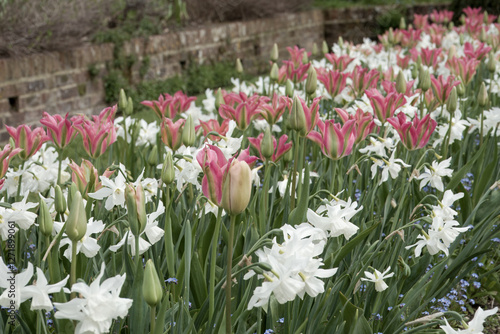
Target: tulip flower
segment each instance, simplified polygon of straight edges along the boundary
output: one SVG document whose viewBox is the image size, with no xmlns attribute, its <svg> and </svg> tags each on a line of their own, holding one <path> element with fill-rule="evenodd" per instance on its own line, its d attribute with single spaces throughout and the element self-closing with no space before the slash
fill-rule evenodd
<svg viewBox="0 0 500 334">
<path fill-rule="evenodd" d="M 196 127 L 196 131 L 198 131 L 200 127 L 201 129 L 202 127 L 204 136 L 206 136 L 211 132 L 216 132 L 222 136 L 225 136 L 228 130 L 230 120 L 228 119 L 222 120 L 224 121 L 220 124 L 216 119 L 212 119 L 205 122 L 201 120 L 200 119 L 200 123 L 201 124 Z M 220 141 L 221 137 L 214 135 L 210 135 L 209 139 L 215 142 Z"/>
<path fill-rule="evenodd" d="M 288 135 L 282 135 L 277 142 L 276 138 L 272 135 L 272 155 L 270 158 L 271 161 L 276 162 L 280 160 L 292 147 L 292 143 L 290 142 L 286 143 L 288 139 Z M 262 142 L 264 138 L 264 133 L 261 133 L 257 138 L 249 137 L 248 139 L 250 143 L 259 153 L 261 160 L 263 161 L 268 160 L 264 156 L 262 152 Z"/>
<path fill-rule="evenodd" d="M 353 132 L 354 132 L 356 138 L 355 143 L 356 144 L 364 140 L 368 135 L 368 134 L 372 132 L 376 125 L 373 119 L 373 115 L 368 112 L 363 112 L 363 110 L 358 108 L 355 115 L 349 114 L 344 110 L 339 108 L 335 108 L 336 112 L 340 116 L 342 121 L 344 124 L 350 120 L 354 120 L 354 128 Z"/>
<path fill-rule="evenodd" d="M 127 184 L 125 190 L 125 197 L 129 222 L 131 231 L 134 236 L 139 236 L 144 230 L 146 226 L 147 221 L 145 203 L 145 197 L 144 190 L 141 183 L 138 183 L 137 188 L 130 184 Z"/>
<path fill-rule="evenodd" d="M 46 126 L 54 144 L 60 149 L 64 149 L 70 142 L 74 137 L 76 133 L 72 125 L 72 122 L 68 119 L 69 115 L 68 112 L 64 118 L 60 115 L 57 114 L 52 116 L 45 112 L 44 111 L 43 117 L 40 121 L 40 123 Z"/>
<path fill-rule="evenodd" d="M 150 107 L 160 119 L 166 117 L 174 119 L 176 115 L 186 111 L 189 109 L 191 102 L 195 101 L 197 97 L 189 97 L 181 91 L 177 91 L 173 96 L 167 93 L 159 96 L 158 100 L 154 101 L 142 101 L 141 104 Z"/>
<path fill-rule="evenodd" d="M 320 132 L 312 131 L 306 136 L 319 145 L 326 156 L 334 160 L 337 160 L 343 157 L 351 154 L 355 140 L 354 128 L 355 124 L 355 120 L 349 120 L 342 126 L 333 120 L 328 120 L 324 122 L 319 120 L 317 124 Z"/>
<path fill-rule="evenodd" d="M 26 160 L 35 154 L 40 148 L 44 142 L 50 140 L 50 137 L 48 137 L 44 129 L 40 127 L 33 130 L 28 126 L 23 124 L 16 128 L 5 125 L 7 130 L 13 139 L 15 143 L 16 149 L 20 149 L 19 156 L 22 160 Z"/>
<path fill-rule="evenodd" d="M 299 47 L 295 45 L 292 49 L 292 47 L 287 47 L 288 53 L 289 51 L 291 61 L 296 65 L 299 65 L 303 63 L 304 55 L 309 56 L 311 55 L 311 53 L 306 51 L 304 48 L 299 48 Z"/>
<path fill-rule="evenodd" d="M 441 74 L 437 79 L 433 76 L 431 76 L 431 87 L 433 91 L 434 95 L 441 105 L 445 104 L 450 94 L 452 89 L 460 84 L 460 81 L 456 81 L 453 76 L 448 76 L 446 80 Z"/>
<path fill-rule="evenodd" d="M 258 109 L 262 117 L 271 125 L 276 124 L 285 112 L 286 108 L 290 109 L 292 104 L 292 100 L 286 96 L 280 96 L 274 92 L 271 104 L 267 103 L 262 103 Z"/>
<path fill-rule="evenodd" d="M 252 171 L 246 162 L 233 159 L 228 164 L 223 177 L 223 185 L 221 203 L 221 207 L 228 213 L 232 215 L 237 215 L 245 210 L 250 200 L 251 192 Z"/>
<path fill-rule="evenodd" d="M 447 61 L 446 66 L 450 69 L 451 73 L 460 77 L 462 82 L 466 85 L 471 81 L 475 74 L 478 66 L 480 62 L 479 60 L 473 58 L 469 59 L 466 57 L 461 57 L 459 58 L 455 57 Z"/>
<path fill-rule="evenodd" d="M 321 97 L 314 98 L 312 103 L 310 107 L 308 107 L 304 100 L 297 96 L 295 96 L 293 104 L 289 121 L 293 124 L 292 120 L 294 119 L 294 104 L 297 109 L 297 115 L 300 116 L 296 123 L 295 127 L 291 128 L 300 132 L 301 136 L 305 136 L 312 131 L 318 122 L 319 118 L 319 114 L 318 112 L 319 108 L 319 104 Z M 304 120 L 305 124 L 301 124 Z M 304 118 L 302 118 L 302 113 Z"/>
<path fill-rule="evenodd" d="M 351 74 L 352 83 L 351 87 L 357 98 L 363 95 L 365 91 L 372 88 L 376 88 L 380 76 L 378 71 L 373 69 L 371 70 L 364 68 L 360 66 L 356 66 Z"/>
<path fill-rule="evenodd" d="M 355 59 L 349 56 L 350 55 L 345 54 L 338 56 L 336 54 L 332 53 L 328 53 L 324 55 L 330 62 L 333 66 L 335 71 L 337 70 L 341 72 L 345 70 L 350 63 Z"/>
<path fill-rule="evenodd" d="M 347 73 L 343 73 L 339 70 L 332 71 L 328 70 L 328 71 L 322 70 L 324 71 L 319 71 L 318 76 L 318 81 L 322 82 L 331 98 L 334 98 L 341 93 L 344 89 L 346 85 L 346 81 L 349 76 Z"/>
<path fill-rule="evenodd" d="M 88 193 L 94 192 L 100 189 L 102 186 L 99 180 L 99 175 L 97 170 L 89 160 L 83 159 L 81 165 L 79 166 L 74 162 L 69 164 L 70 169 L 73 171 L 72 176 L 72 182 L 76 185 L 82 196 L 86 197 Z M 108 179 L 113 173 L 113 171 L 106 170 L 103 174 Z"/>
<path fill-rule="evenodd" d="M 435 120 L 431 119 L 428 113 L 421 121 L 416 114 L 412 122 L 407 122 L 405 113 L 400 112 L 396 117 L 386 119 L 397 131 L 404 146 L 410 150 L 419 149 L 425 146 L 428 142 L 437 124 Z"/>
<path fill-rule="evenodd" d="M 378 120 L 383 123 L 389 118 L 393 116 L 397 108 L 398 108 L 405 104 L 406 100 L 404 95 L 396 92 L 388 93 L 385 97 L 376 89 L 370 89 L 365 92 L 369 99 L 374 111 L 374 113 Z"/>
<path fill-rule="evenodd" d="M 464 43 L 464 54 L 470 59 L 482 60 L 492 49 L 492 48 L 488 46 L 484 43 L 479 43 L 477 48 L 475 49 L 473 45 L 469 42 Z"/>
<path fill-rule="evenodd" d="M 163 121 L 161 124 L 161 136 L 163 143 L 174 151 L 178 150 L 182 145 L 182 132 L 184 125 L 186 121 L 185 119 L 179 119 L 174 123 L 170 118 L 163 117 Z"/>
<path fill-rule="evenodd" d="M 252 120 L 259 116 L 259 111 L 258 109 L 261 103 L 261 99 L 258 95 L 254 95 L 249 97 L 244 93 L 240 93 L 237 99 L 233 95 L 229 95 L 229 98 L 232 99 L 232 105 L 227 103 L 220 106 L 219 110 L 220 116 L 224 119 L 234 120 L 240 130 L 245 130 L 250 124 Z"/>
<path fill-rule="evenodd" d="M 430 15 L 431 22 L 432 21 L 439 24 L 446 24 L 452 20 L 453 16 L 454 13 L 452 11 L 444 10 L 437 11 L 435 8 Z"/>
<path fill-rule="evenodd" d="M 8 144 L 6 144 L 2 150 L 0 152 L 0 178 L 4 177 L 8 169 L 10 159 L 22 151 L 22 148 L 18 148 L 12 149 L 12 147 Z"/>
</svg>

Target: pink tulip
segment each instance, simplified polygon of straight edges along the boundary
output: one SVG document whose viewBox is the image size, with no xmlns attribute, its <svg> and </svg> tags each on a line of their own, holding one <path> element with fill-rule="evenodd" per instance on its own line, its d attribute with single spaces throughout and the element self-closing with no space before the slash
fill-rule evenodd
<svg viewBox="0 0 500 334">
<path fill-rule="evenodd" d="M 385 97 L 376 89 L 370 89 L 365 92 L 369 99 L 374 111 L 375 115 L 380 122 L 385 123 L 386 119 L 393 116 L 397 108 L 398 108 L 405 104 L 406 100 L 404 95 L 396 92 L 388 93 Z"/>
<path fill-rule="evenodd" d="M 351 74 L 352 84 L 351 86 L 357 98 L 363 95 L 365 91 L 372 88 L 376 88 L 379 79 L 380 73 L 374 69 L 370 70 L 366 68 L 360 66 L 356 66 Z"/>
<path fill-rule="evenodd" d="M 267 101 L 267 103 L 262 103 L 258 109 L 261 116 L 271 125 L 276 124 L 285 112 L 286 108 L 290 109 L 292 104 L 292 100 L 286 96 L 280 96 L 274 92 L 272 100 L 270 105 Z"/>
<path fill-rule="evenodd" d="M 228 99 L 232 99 L 231 104 L 226 103 L 220 106 L 219 110 L 220 116 L 224 119 L 234 120 L 240 130 L 245 130 L 250 124 L 253 119 L 257 118 L 260 114 L 258 108 L 260 107 L 262 100 L 259 95 L 254 95 L 249 97 L 245 94 L 241 92 L 239 95 L 239 100 L 233 95 L 227 95 Z"/>
<path fill-rule="evenodd" d="M 476 59 L 469 59 L 466 57 L 461 57 L 459 58 L 455 57 L 447 61 L 446 65 L 452 74 L 457 75 L 461 78 L 462 82 L 466 85 L 471 81 L 474 76 L 476 72 L 477 66 L 479 65 L 480 61 Z"/>
<path fill-rule="evenodd" d="M 23 150 L 21 148 L 17 148 L 13 149 L 12 148 L 9 144 L 6 144 L 2 150 L 0 152 L 0 178 L 4 177 L 8 169 L 10 159 Z"/>
<path fill-rule="evenodd" d="M 319 103 L 322 97 L 318 97 L 314 98 L 310 107 L 308 107 L 305 101 L 299 97 L 297 97 L 301 104 L 304 112 L 306 122 L 304 131 L 300 131 L 302 136 L 306 136 L 309 132 L 313 130 L 317 123 L 319 119 Z M 290 112 L 291 114 L 291 109 Z"/>
<path fill-rule="evenodd" d="M 306 138 L 308 138 L 316 143 L 320 146 L 323 153 L 328 157 L 334 160 L 336 160 L 351 154 L 355 141 L 354 126 L 356 121 L 352 120 L 349 120 L 342 126 L 333 120 L 328 120 L 324 122 L 319 120 L 317 125 L 320 131 L 311 131 Z"/>
<path fill-rule="evenodd" d="M 354 125 L 355 143 L 356 144 L 362 141 L 372 132 L 376 125 L 373 119 L 373 115 L 368 112 L 363 112 L 363 109 L 358 108 L 355 115 L 349 114 L 344 109 L 338 108 L 334 108 L 344 124 L 351 120 L 354 120 Z"/>
<path fill-rule="evenodd" d="M 423 29 L 429 24 L 428 19 L 429 15 L 423 15 L 415 14 L 414 17 L 414 22 L 413 20 L 414 26 L 418 29 Z"/>
<path fill-rule="evenodd" d="M 382 82 L 382 86 L 386 92 L 387 93 L 397 92 L 396 86 L 396 82 L 392 81 L 384 80 Z M 414 92 L 413 87 L 415 80 L 411 80 L 406 83 L 406 90 L 403 94 L 408 97 L 409 97 L 415 94 L 417 92 Z"/>
<path fill-rule="evenodd" d="M 285 154 L 293 147 L 291 142 L 285 143 L 288 139 L 288 135 L 282 135 L 279 139 L 278 144 L 276 138 L 272 135 L 273 147 L 274 147 L 272 156 L 270 159 L 271 161 L 276 162 L 280 160 L 283 156 Z M 259 152 L 260 158 L 263 161 L 267 160 L 263 156 L 261 152 L 261 146 L 264 135 L 262 132 L 257 138 L 249 137 L 248 139 L 251 145 Z"/>
<path fill-rule="evenodd" d="M 285 70 L 281 69 L 280 68 L 281 73 L 285 73 L 285 78 L 279 77 L 279 81 L 284 81 L 287 79 L 289 79 L 295 83 L 301 82 L 305 80 L 307 77 L 307 72 L 311 64 L 310 63 L 304 64 L 301 63 L 297 65 L 292 61 L 288 61 L 284 60 L 282 68 Z"/>
<path fill-rule="evenodd" d="M 300 48 L 297 46 L 292 47 L 287 47 L 287 49 L 290 54 L 290 59 L 296 67 L 302 64 L 303 64 L 303 58 L 306 51 L 304 48 Z M 312 54 L 309 52 L 306 54 L 309 56 Z"/>
<path fill-rule="evenodd" d="M 492 48 L 483 43 L 480 43 L 476 49 L 474 47 L 470 42 L 466 42 L 464 45 L 464 54 L 469 58 L 473 59 L 482 60 L 492 49 Z"/>
<path fill-rule="evenodd" d="M 174 151 L 178 150 L 182 145 L 182 130 L 184 125 L 186 121 L 185 119 L 179 119 L 174 123 L 170 118 L 163 117 L 163 120 L 161 124 L 161 136 L 163 143 Z"/>
<path fill-rule="evenodd" d="M 64 118 L 60 115 L 57 114 L 52 116 L 45 112 L 44 111 L 43 117 L 40 121 L 40 123 L 46 126 L 54 144 L 60 149 L 64 149 L 70 142 L 76 134 L 76 132 L 72 126 L 72 122 L 68 119 L 69 115 L 68 112 Z"/>
<path fill-rule="evenodd" d="M 346 85 L 346 81 L 349 76 L 349 73 L 343 73 L 339 70 L 332 71 L 330 70 L 322 70 L 324 69 L 318 70 L 317 68 L 318 76 L 318 80 L 323 83 L 327 91 L 333 99 L 334 98 L 341 93 L 344 89 Z"/>
<path fill-rule="evenodd" d="M 440 56 L 442 52 L 442 48 L 429 49 L 431 48 L 422 48 L 419 52 L 417 49 L 413 48 L 414 49 L 410 49 L 410 52 L 414 61 L 416 61 L 419 55 L 420 55 L 422 60 L 422 64 L 427 65 L 425 66 L 436 68 L 439 61 Z"/>
<path fill-rule="evenodd" d="M 216 132 L 221 135 L 225 136 L 228 130 L 229 125 L 229 121 L 228 119 L 224 120 L 219 126 L 219 122 L 215 119 L 212 119 L 206 122 L 200 120 L 200 125 L 196 127 L 196 132 L 200 128 L 204 129 L 203 130 L 204 136 L 206 136 L 211 132 Z M 221 138 L 218 136 L 214 135 L 210 135 L 210 139 L 213 141 L 219 141 Z"/>
<path fill-rule="evenodd" d="M 168 106 L 168 102 L 161 94 L 156 101 L 145 101 L 139 102 L 143 105 L 150 107 L 161 120 L 163 117 Z"/>
<path fill-rule="evenodd" d="M 324 55 L 330 62 L 333 66 L 335 71 L 336 70 L 337 70 L 341 72 L 345 70 L 350 63 L 355 59 L 346 54 L 338 56 L 336 54 L 332 53 L 328 53 Z"/>
<path fill-rule="evenodd" d="M 76 185 L 82 196 L 86 197 L 88 193 L 94 192 L 102 188 L 101 182 L 99 180 L 99 175 L 97 170 L 89 160 L 83 159 L 81 165 L 79 166 L 74 162 L 69 164 L 70 169 L 73 171 L 72 176 L 72 180 Z M 115 172 L 107 170 L 102 175 L 108 178 Z"/>
<path fill-rule="evenodd" d="M 398 55 L 396 56 L 397 64 L 398 66 L 403 69 L 407 69 L 409 67 L 409 63 L 411 59 L 411 57 L 409 56 L 402 56 Z"/>
<path fill-rule="evenodd" d="M 387 120 L 397 131 L 404 146 L 409 150 L 419 149 L 425 146 L 428 142 L 437 124 L 435 120 L 431 119 L 428 113 L 421 121 L 416 114 L 413 121 L 406 121 L 406 115 L 401 112 L 395 117 L 387 119 Z"/>
<path fill-rule="evenodd" d="M 451 11 L 444 10 L 438 11 L 434 9 L 430 16 L 431 21 L 441 24 L 446 24 L 452 20 L 453 16 L 453 12 Z"/>
<path fill-rule="evenodd" d="M 143 101 L 140 103 L 151 108 L 152 108 L 156 115 L 161 119 L 165 116 L 174 119 L 176 115 L 184 112 L 188 110 L 190 106 L 191 102 L 196 100 L 196 97 L 189 97 L 181 91 L 177 91 L 173 96 L 167 93 L 164 94 L 164 96 L 160 95 L 157 101 Z"/>
<path fill-rule="evenodd" d="M 35 154 L 40 148 L 44 142 L 50 140 L 50 138 L 42 127 L 37 128 L 32 131 L 30 126 L 25 125 L 21 125 L 16 128 L 5 125 L 7 130 L 13 139 L 15 143 L 16 148 L 21 149 L 19 156 L 22 160 L 26 160 Z"/>
<path fill-rule="evenodd" d="M 455 81 L 453 76 L 448 76 L 446 80 L 441 74 L 437 79 L 433 76 L 431 76 L 431 85 L 434 95 L 441 105 L 445 104 L 452 89 L 460 84 L 460 81 Z"/>
</svg>

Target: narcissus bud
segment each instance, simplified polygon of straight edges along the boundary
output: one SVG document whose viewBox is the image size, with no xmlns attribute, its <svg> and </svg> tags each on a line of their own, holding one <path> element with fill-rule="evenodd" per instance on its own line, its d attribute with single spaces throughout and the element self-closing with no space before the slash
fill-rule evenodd
<svg viewBox="0 0 500 334">
<path fill-rule="evenodd" d="M 406 22 L 404 17 L 402 17 L 400 18 L 399 29 L 401 30 L 405 30 L 406 28 Z"/>
<path fill-rule="evenodd" d="M 453 112 L 456 110 L 457 106 L 457 92 L 456 87 L 453 87 L 448 98 L 446 102 L 446 107 L 448 111 L 449 112 Z"/>
<path fill-rule="evenodd" d="M 490 52 L 488 59 L 487 68 L 489 72 L 494 73 L 496 70 L 496 60 L 493 52 Z"/>
<path fill-rule="evenodd" d="M 289 98 L 293 97 L 294 93 L 294 87 L 293 82 L 289 79 L 287 79 L 285 87 L 285 93 Z"/>
<path fill-rule="evenodd" d="M 317 75 L 316 71 L 313 66 L 310 66 L 308 70 L 308 76 L 307 76 L 305 89 L 307 94 L 309 95 L 313 95 L 316 91 L 317 87 Z"/>
<path fill-rule="evenodd" d="M 49 236 L 52 234 L 53 226 L 53 221 L 46 203 L 45 202 L 41 197 L 39 200 L 39 208 L 38 221 L 40 230 L 45 236 Z"/>
<path fill-rule="evenodd" d="M 277 64 L 275 63 L 273 63 L 270 73 L 270 78 L 273 82 L 277 82 L 279 78 L 279 69 Z"/>
<path fill-rule="evenodd" d="M 125 191 L 125 196 L 127 208 L 128 217 L 131 231 L 134 236 L 139 236 L 144 230 L 146 226 L 147 222 L 145 203 L 145 196 L 143 188 L 140 182 L 135 189 L 132 184 L 127 184 Z"/>
<path fill-rule="evenodd" d="M 182 142 L 186 147 L 190 147 L 191 146 L 195 143 L 196 137 L 194 122 L 191 115 L 188 115 L 188 117 L 184 125 L 182 135 Z"/>
<path fill-rule="evenodd" d="M 163 164 L 161 176 L 162 181 L 166 184 L 170 184 L 174 181 L 175 177 L 175 171 L 171 152 L 167 152 L 166 157 Z"/>
<path fill-rule="evenodd" d="M 288 119 L 290 129 L 295 130 L 300 132 L 301 130 L 305 129 L 306 125 L 305 113 L 304 112 L 303 107 L 297 96 L 295 96 L 293 101 L 291 113 Z"/>
<path fill-rule="evenodd" d="M 329 48 L 327 42 L 324 40 L 322 44 L 322 53 L 325 54 L 329 53 Z"/>
<path fill-rule="evenodd" d="M 56 185 L 55 190 L 55 198 L 54 203 L 56 212 L 60 214 L 63 214 L 66 210 L 67 207 L 65 198 L 64 197 L 61 189 L 59 185 Z"/>
<path fill-rule="evenodd" d="M 151 307 L 155 307 L 161 300 L 163 296 L 163 290 L 155 267 L 153 262 L 150 258 L 146 263 L 145 267 L 143 283 L 142 287 L 144 300 L 145 300 L 147 304 Z"/>
<path fill-rule="evenodd" d="M 131 97 L 128 97 L 128 100 L 127 105 L 125 109 L 125 114 L 128 115 L 132 115 L 133 113 L 133 102 Z"/>
<path fill-rule="evenodd" d="M 158 161 L 158 152 L 157 145 L 154 145 L 148 156 L 147 161 L 147 163 L 151 166 L 156 166 Z"/>
<path fill-rule="evenodd" d="M 484 82 L 482 82 L 479 90 L 478 97 L 478 105 L 481 107 L 486 107 L 486 106 L 488 102 L 488 93 Z"/>
<path fill-rule="evenodd" d="M 271 50 L 270 58 L 272 62 L 276 62 L 278 60 L 279 56 L 279 51 L 278 46 L 275 42 Z"/>
<path fill-rule="evenodd" d="M 127 107 L 128 100 L 124 90 L 122 89 L 120 89 L 119 97 L 119 101 L 118 105 L 120 110 L 124 112 Z"/>
<path fill-rule="evenodd" d="M 269 159 L 271 158 L 274 152 L 274 147 L 270 127 L 266 127 L 263 138 L 261 144 L 261 153 L 264 158 Z"/>
<path fill-rule="evenodd" d="M 239 214 L 245 210 L 250 200 L 251 192 L 251 181 L 252 179 L 251 170 L 247 163 L 244 161 L 233 160 L 223 180 L 223 190 L 221 203 L 224 210 L 230 214 L 233 215 Z"/>
<path fill-rule="evenodd" d="M 80 240 L 85 236 L 87 229 L 87 223 L 88 223 L 85 209 L 82 196 L 80 192 L 76 191 L 72 196 L 70 210 L 68 218 L 66 222 L 66 226 L 65 231 L 70 240 L 76 242 Z"/>
<path fill-rule="evenodd" d="M 237 58 L 236 63 L 236 71 L 239 73 L 243 73 L 243 66 L 241 61 L 240 58 Z"/>
<path fill-rule="evenodd" d="M 403 94 L 406 92 L 407 87 L 407 83 L 403 73 L 403 71 L 399 71 L 396 80 L 396 89 L 398 93 Z"/>
</svg>

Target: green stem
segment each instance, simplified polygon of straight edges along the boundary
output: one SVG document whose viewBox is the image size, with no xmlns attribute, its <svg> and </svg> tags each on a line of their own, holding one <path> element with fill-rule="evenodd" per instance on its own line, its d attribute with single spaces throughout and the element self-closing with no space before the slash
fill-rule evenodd
<svg viewBox="0 0 500 334">
<path fill-rule="evenodd" d="M 73 286 L 76 282 L 76 274 L 77 254 L 77 242 L 79 241 L 72 241 L 72 252 L 71 271 L 71 286 Z M 74 292 L 72 292 L 70 298 L 70 299 L 74 299 L 76 297 L 76 293 Z"/>
<path fill-rule="evenodd" d="M 23 175 L 22 173 L 19 177 L 18 189 L 17 190 L 16 200 L 19 200 L 21 191 L 22 179 Z M 23 162 L 21 166 L 21 170 L 24 171 L 25 160 L 23 160 Z"/>
<path fill-rule="evenodd" d="M 226 287 L 226 334 L 231 334 L 231 275 L 232 265 L 233 247 L 233 243 L 234 233 L 236 221 L 236 215 L 231 215 L 229 236 L 229 240 L 227 248 L 227 264 Z"/>
<path fill-rule="evenodd" d="M 270 172 L 271 166 L 267 160 L 263 163 L 265 164 L 264 169 L 265 167 L 264 181 L 262 191 L 261 203 L 260 224 L 259 229 L 260 227 L 260 235 L 263 235 L 265 232 L 265 223 L 268 211 L 268 207 L 269 193 L 268 194 L 269 184 Z"/>
<path fill-rule="evenodd" d="M 156 313 L 156 307 L 154 306 L 151 307 L 151 311 L 150 313 L 151 317 L 150 332 L 153 333 L 155 332 Z"/>
<path fill-rule="evenodd" d="M 59 153 L 59 157 L 58 170 L 57 185 L 60 185 L 61 176 L 62 162 L 63 161 L 62 150 Z"/>
<path fill-rule="evenodd" d="M 139 250 L 139 235 L 134 235 L 135 241 L 135 252 L 134 256 L 135 260 L 135 266 L 137 269 L 138 271 L 140 259 Z"/>
<path fill-rule="evenodd" d="M 448 130 L 445 136 L 443 144 L 443 149 L 442 154 L 444 159 L 448 158 L 447 157 L 449 144 L 450 140 L 452 123 L 453 112 L 450 111 L 449 126 Z M 443 110 L 443 105 L 442 108 Z M 441 112 L 442 114 L 442 111 Z"/>
<path fill-rule="evenodd" d="M 175 275 L 174 247 L 172 233 L 172 223 L 170 217 L 170 189 L 168 186 L 165 192 L 164 202 L 165 210 L 165 227 L 164 225 L 165 233 L 164 238 L 165 244 L 165 248 L 167 263 L 167 267 L 168 273 L 170 277 L 174 277 Z"/>
<path fill-rule="evenodd" d="M 299 136 L 297 132 L 295 132 L 294 141 L 293 143 L 295 147 L 294 148 L 294 152 L 293 173 L 292 177 L 291 194 L 291 200 L 290 211 L 294 209 L 295 205 L 295 194 L 296 190 L 297 174 L 297 166 L 299 159 Z"/>
<path fill-rule="evenodd" d="M 211 253 L 211 257 L 209 279 L 209 322 L 210 324 L 213 317 L 214 311 L 214 299 L 215 279 L 217 250 L 221 220 L 222 212 L 222 208 L 219 208 L 215 225 L 215 228 L 213 234 Z"/>
</svg>

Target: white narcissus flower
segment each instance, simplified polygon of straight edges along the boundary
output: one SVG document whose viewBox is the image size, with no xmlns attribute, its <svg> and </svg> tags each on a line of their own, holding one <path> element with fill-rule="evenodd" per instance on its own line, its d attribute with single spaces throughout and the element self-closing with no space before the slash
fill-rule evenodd
<svg viewBox="0 0 500 334">
<path fill-rule="evenodd" d="M 366 146 L 366 147 L 359 150 L 360 153 L 364 154 L 377 155 L 383 157 L 388 157 L 386 150 L 389 152 L 393 150 L 395 146 L 395 141 L 391 138 L 384 138 L 386 139 L 378 138 L 381 140 L 378 140 L 372 137 L 368 137 L 371 144 Z"/>
<path fill-rule="evenodd" d="M 390 160 L 384 160 L 382 161 L 374 158 L 370 158 L 374 161 L 374 163 L 371 168 L 372 175 L 372 179 L 374 178 L 377 172 L 378 167 L 382 167 L 382 175 L 380 180 L 379 185 L 387 181 L 390 175 L 392 179 L 397 178 L 402 167 L 409 167 L 412 165 L 406 164 L 402 159 L 394 159 L 395 150 L 389 159 Z"/>
<path fill-rule="evenodd" d="M 451 177 L 453 172 L 453 170 L 449 168 L 451 161 L 451 156 L 450 158 L 442 161 L 438 163 L 437 161 L 433 161 L 430 169 L 424 166 L 424 173 L 421 174 L 415 179 L 422 180 L 420 184 L 420 189 L 421 189 L 428 184 L 433 187 L 440 191 L 444 191 L 444 185 L 442 181 L 442 177 L 446 176 Z"/>
<path fill-rule="evenodd" d="M 461 140 L 463 132 L 470 123 L 466 120 L 461 120 L 461 112 L 457 109 L 453 115 L 451 125 L 452 123 L 451 130 L 449 136 L 449 145 L 451 145 L 457 139 Z M 444 139 L 447 134 L 450 127 L 448 122 L 443 124 L 436 127 L 436 131 L 439 135 L 439 138 L 434 141 L 433 147 L 436 147 L 443 142 Z"/>
<path fill-rule="evenodd" d="M 113 181 L 108 178 L 104 176 L 99 176 L 102 184 L 102 188 L 97 191 L 93 193 L 89 193 L 88 196 L 94 199 L 102 200 L 106 197 L 105 207 L 108 211 L 112 209 L 116 206 L 125 207 L 125 186 L 126 182 L 125 178 L 121 172 L 118 172 L 117 175 Z"/>
<path fill-rule="evenodd" d="M 367 278 L 361 278 L 362 281 L 367 281 L 374 282 L 375 284 L 375 289 L 377 292 L 381 292 L 388 288 L 388 286 L 384 281 L 384 279 L 394 276 L 394 273 L 387 273 L 391 270 L 390 266 L 382 273 L 376 269 L 374 269 L 374 273 L 373 273 L 366 271 L 364 273 Z"/>
<path fill-rule="evenodd" d="M 232 158 L 235 153 L 241 148 L 241 144 L 243 139 L 243 135 L 237 138 L 232 137 L 234 131 L 237 125 L 235 121 L 230 120 L 228 124 L 228 129 L 224 137 L 219 140 L 218 142 L 214 142 L 209 139 L 210 144 L 214 145 L 219 147 L 223 153 L 226 159 Z"/>
<path fill-rule="evenodd" d="M 54 308 L 48 294 L 59 292 L 66 285 L 69 278 L 69 274 L 66 278 L 59 282 L 48 286 L 48 282 L 43 272 L 40 268 L 36 268 L 37 270 L 37 278 L 33 285 L 27 286 L 22 290 L 22 298 L 32 299 L 31 306 L 31 310 L 41 310 L 50 311 Z M 66 292 L 69 293 L 69 290 Z"/>
<path fill-rule="evenodd" d="M 97 278 L 89 286 L 84 283 L 75 283 L 72 287 L 72 291 L 83 298 L 75 298 L 66 303 L 53 303 L 57 310 L 55 314 L 55 319 L 68 319 L 78 321 L 75 331 L 76 334 L 91 333 L 97 334 L 102 333 L 108 333 L 112 324 L 112 320 L 126 317 L 129 309 L 132 305 L 133 300 L 126 298 L 119 298 L 120 292 L 125 281 L 126 275 L 117 275 L 107 279 L 100 283 L 105 271 L 104 262 L 101 267 L 101 271 Z"/>
<path fill-rule="evenodd" d="M 4 221 L 15 221 L 18 226 L 22 229 L 26 230 L 30 228 L 33 224 L 36 218 L 37 218 L 37 214 L 36 214 L 27 210 L 34 208 L 38 206 L 38 203 L 28 202 L 27 203 L 27 199 L 29 194 L 30 193 L 26 192 L 21 202 L 13 203 L 11 209 L 6 209 L 6 216 L 4 217 Z"/>
<path fill-rule="evenodd" d="M 28 261 L 28 268 L 22 272 L 14 275 L 11 270 L 5 264 L 2 257 L 0 257 L 0 288 L 5 288 L 4 292 L 0 296 L 0 306 L 8 308 L 11 306 L 11 302 L 14 301 L 15 309 L 19 309 L 21 303 L 22 303 L 29 298 L 24 298 L 22 292 L 31 279 L 33 275 L 33 265 Z M 15 286 L 14 290 L 16 293 L 12 297 L 11 285 Z"/>
<path fill-rule="evenodd" d="M 483 334 L 483 330 L 484 328 L 483 323 L 488 316 L 495 315 L 498 310 L 498 306 L 490 310 L 486 311 L 485 312 L 480 306 L 476 311 L 473 319 L 467 324 L 466 329 L 457 331 L 450 326 L 446 318 L 445 319 L 446 325 L 439 327 L 447 334 Z"/>
<path fill-rule="evenodd" d="M 444 194 L 442 200 L 440 201 L 438 206 L 432 206 L 434 215 L 441 218 L 445 220 L 453 220 L 455 215 L 457 215 L 457 212 L 451 208 L 452 204 L 457 200 L 464 197 L 464 193 L 460 193 L 454 194 L 451 190 L 447 190 Z"/>
<path fill-rule="evenodd" d="M 87 258 L 93 258 L 98 252 L 100 248 L 98 244 L 96 239 L 91 237 L 90 235 L 99 233 L 103 231 L 105 226 L 101 220 L 94 221 L 94 217 L 91 217 L 88 222 L 86 231 L 85 235 L 82 239 L 77 242 L 77 254 L 83 252 Z M 72 241 L 64 233 L 65 238 L 61 239 L 59 248 L 69 245 L 66 249 L 63 254 L 68 260 L 72 261 Z M 54 222 L 54 228 L 57 234 L 61 230 L 65 223 L 58 222 Z"/>
</svg>

